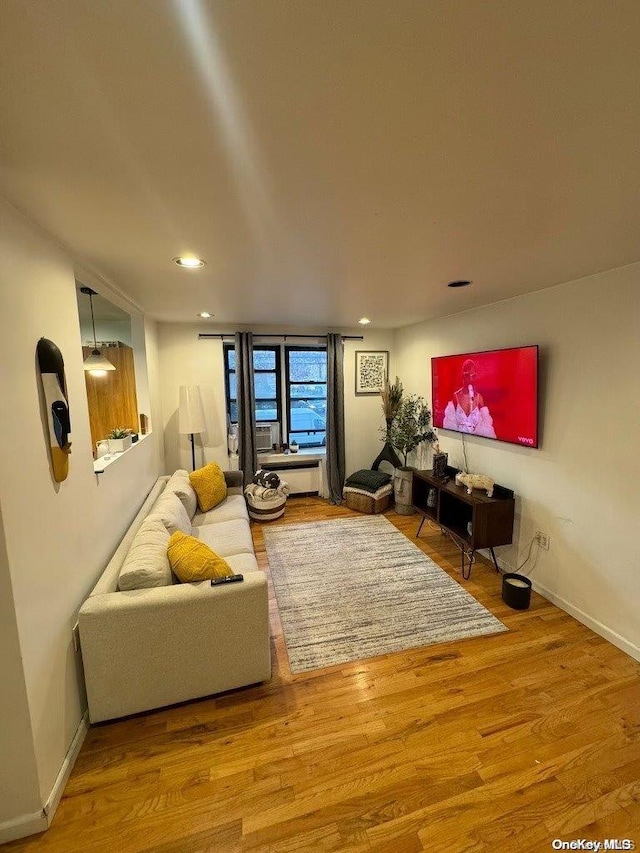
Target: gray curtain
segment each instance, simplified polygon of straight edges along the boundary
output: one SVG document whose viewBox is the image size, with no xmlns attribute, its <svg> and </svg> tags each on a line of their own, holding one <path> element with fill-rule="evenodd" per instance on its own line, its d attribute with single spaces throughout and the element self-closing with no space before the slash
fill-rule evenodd
<svg viewBox="0 0 640 853">
<path fill-rule="evenodd" d="M 342 493 L 345 477 L 345 445 L 344 422 L 344 347 L 341 334 L 327 334 L 327 410 L 326 433 L 326 462 L 329 499 L 331 503 L 338 504 L 342 502 Z"/>
<path fill-rule="evenodd" d="M 238 444 L 239 464 L 244 474 L 244 482 L 245 486 L 252 482 L 253 477 L 257 469 L 257 456 L 255 444 L 255 400 L 253 358 L 253 341 L 251 332 L 238 332 L 235 336 L 235 352 L 238 416 Z"/>
</svg>

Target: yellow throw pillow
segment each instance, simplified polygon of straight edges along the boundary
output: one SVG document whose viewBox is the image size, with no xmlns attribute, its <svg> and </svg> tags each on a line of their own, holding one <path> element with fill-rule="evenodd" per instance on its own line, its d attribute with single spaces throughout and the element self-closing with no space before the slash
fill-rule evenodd
<svg viewBox="0 0 640 853">
<path fill-rule="evenodd" d="M 182 583 L 206 580 L 233 575 L 233 571 L 226 561 L 205 544 L 194 537 L 185 534 L 181 531 L 176 531 L 170 538 L 167 550 L 168 559 L 173 571 Z"/>
<path fill-rule="evenodd" d="M 189 479 L 196 493 L 198 501 L 198 506 L 201 512 L 206 512 L 212 509 L 224 500 L 227 494 L 227 488 L 224 473 L 220 467 L 215 463 L 209 463 L 209 464 L 189 474 Z"/>
</svg>

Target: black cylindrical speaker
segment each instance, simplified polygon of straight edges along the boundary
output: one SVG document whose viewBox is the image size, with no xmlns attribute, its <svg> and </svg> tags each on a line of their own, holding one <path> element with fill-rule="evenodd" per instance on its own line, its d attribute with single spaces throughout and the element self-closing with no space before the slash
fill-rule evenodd
<svg viewBox="0 0 640 853">
<path fill-rule="evenodd" d="M 513 609 L 522 610 L 528 609 L 530 605 L 532 583 L 528 577 L 515 573 L 506 573 L 503 575 L 502 588 L 502 598 L 505 603 Z"/>
</svg>

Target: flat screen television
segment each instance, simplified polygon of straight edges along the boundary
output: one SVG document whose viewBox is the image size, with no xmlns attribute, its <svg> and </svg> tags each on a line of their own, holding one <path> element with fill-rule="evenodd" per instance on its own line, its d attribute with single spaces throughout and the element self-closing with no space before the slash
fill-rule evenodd
<svg viewBox="0 0 640 853">
<path fill-rule="evenodd" d="M 432 381 L 432 402 L 433 422 L 435 427 L 488 438 L 533 448 L 538 447 L 538 346 L 520 347 L 437 357 L 431 359 Z"/>
</svg>

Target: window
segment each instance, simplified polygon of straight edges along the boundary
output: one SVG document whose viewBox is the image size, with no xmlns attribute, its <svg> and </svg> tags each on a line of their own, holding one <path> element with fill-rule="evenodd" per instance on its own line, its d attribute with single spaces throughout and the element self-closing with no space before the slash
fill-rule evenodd
<svg viewBox="0 0 640 853">
<path fill-rule="evenodd" d="M 257 422 L 274 422 L 279 424 L 280 435 L 288 438 L 289 444 L 294 438 L 301 447 L 324 446 L 326 438 L 326 348 L 319 348 L 275 345 L 271 346 L 254 346 L 254 375 Z M 238 416 L 235 353 L 233 344 L 224 344 L 227 411 L 231 423 L 237 423 Z"/>
<path fill-rule="evenodd" d="M 289 442 L 295 439 L 300 446 L 319 446 L 326 444 L 326 403 L 327 391 L 326 387 L 327 375 L 326 350 L 313 348 L 286 346 L 286 390 L 287 416 L 289 428 Z"/>
<path fill-rule="evenodd" d="M 256 405 L 256 422 L 281 422 L 280 363 L 280 346 L 254 346 L 253 352 L 254 381 Z M 225 386 L 227 402 L 227 410 L 231 423 L 237 423 L 238 418 L 235 350 L 233 345 L 224 345 L 225 364 Z"/>
</svg>

